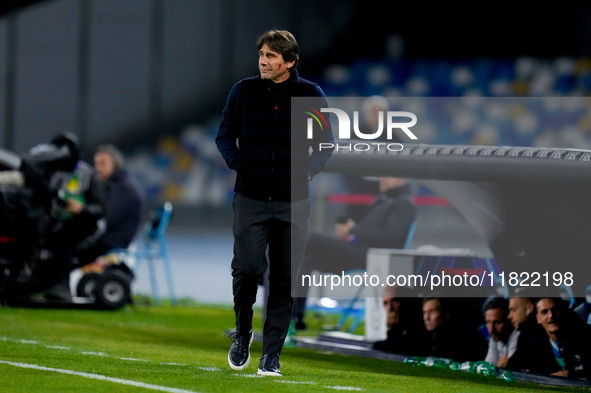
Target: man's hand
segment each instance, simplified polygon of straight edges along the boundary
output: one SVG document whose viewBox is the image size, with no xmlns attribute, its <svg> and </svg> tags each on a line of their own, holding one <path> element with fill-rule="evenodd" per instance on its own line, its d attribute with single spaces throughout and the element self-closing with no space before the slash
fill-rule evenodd
<svg viewBox="0 0 591 393">
<path fill-rule="evenodd" d="M 77 215 L 81 213 L 83 209 L 84 205 L 80 202 L 74 199 L 69 198 L 71 199 L 67 199 L 66 204 L 65 210 L 74 214 Z"/>
<path fill-rule="evenodd" d="M 336 223 L 334 229 L 336 236 L 345 241 L 347 241 L 351 230 L 355 225 L 355 223 L 352 219 L 348 219 L 347 222 L 343 223 Z"/>
<path fill-rule="evenodd" d="M 500 357 L 496 365 L 496 367 L 501 368 L 506 368 L 509 358 L 508 356 L 502 356 L 504 357 Z"/>
</svg>

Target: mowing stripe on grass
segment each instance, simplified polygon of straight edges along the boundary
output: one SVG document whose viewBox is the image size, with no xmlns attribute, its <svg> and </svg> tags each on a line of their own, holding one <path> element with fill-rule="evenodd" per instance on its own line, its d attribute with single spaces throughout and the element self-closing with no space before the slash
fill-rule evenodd
<svg viewBox="0 0 591 393">
<path fill-rule="evenodd" d="M 187 390 L 162 386 L 141 382 L 110 377 L 101 375 L 62 369 L 52 368 L 31 364 L 22 363 L 0 360 L 0 364 L 5 364 L 23 368 L 55 372 L 63 374 L 79 376 L 91 379 L 106 381 L 132 386 L 172 393 L 196 393 L 196 392 Z"/>
</svg>

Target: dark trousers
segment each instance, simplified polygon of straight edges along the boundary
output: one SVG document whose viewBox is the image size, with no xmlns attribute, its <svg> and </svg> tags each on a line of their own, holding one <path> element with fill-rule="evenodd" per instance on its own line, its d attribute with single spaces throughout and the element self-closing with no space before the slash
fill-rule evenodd
<svg viewBox="0 0 591 393">
<path fill-rule="evenodd" d="M 237 194 L 233 198 L 234 220 L 233 226 L 234 242 L 234 256 L 232 264 L 234 307 L 236 319 L 236 329 L 239 334 L 245 334 L 252 330 L 252 308 L 255 302 L 259 283 L 267 268 L 269 268 L 269 288 L 266 306 L 266 315 L 263 330 L 263 353 L 280 353 L 287 335 L 293 309 L 292 278 L 299 269 L 304 253 L 307 233 L 310 206 L 308 199 L 291 202 L 259 201 Z M 265 254 L 268 246 L 268 262 Z"/>
</svg>

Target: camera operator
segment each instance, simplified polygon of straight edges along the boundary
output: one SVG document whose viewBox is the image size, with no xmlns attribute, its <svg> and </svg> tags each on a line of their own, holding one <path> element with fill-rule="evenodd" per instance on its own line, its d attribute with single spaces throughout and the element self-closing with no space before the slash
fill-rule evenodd
<svg viewBox="0 0 591 393">
<path fill-rule="evenodd" d="M 36 145 L 25 154 L 20 155 L 0 148 L 0 170 L 3 175 L 0 185 L 0 263 L 0 299 L 16 298 L 21 295 L 40 292 L 52 285 L 60 282 L 51 293 L 71 297 L 68 285 L 68 273 L 76 262 L 74 256 L 89 239 L 88 235 L 96 232 L 99 221 L 104 213 L 103 202 L 92 167 L 80 160 L 80 146 L 78 138 L 70 133 L 63 133 L 53 138 L 50 142 Z"/>
<path fill-rule="evenodd" d="M 80 160 L 72 172 L 57 172 L 50 181 L 50 190 L 57 190 L 57 198 L 55 198 L 51 213 L 50 224 L 45 246 L 52 252 L 52 260 L 47 279 L 58 283 L 45 292 L 45 297 L 54 300 L 71 300 L 69 285 L 69 272 L 78 266 L 78 261 L 76 257 L 86 249 L 92 246 L 105 230 L 104 219 L 105 210 L 103 193 L 96 172 L 90 164 Z"/>
</svg>

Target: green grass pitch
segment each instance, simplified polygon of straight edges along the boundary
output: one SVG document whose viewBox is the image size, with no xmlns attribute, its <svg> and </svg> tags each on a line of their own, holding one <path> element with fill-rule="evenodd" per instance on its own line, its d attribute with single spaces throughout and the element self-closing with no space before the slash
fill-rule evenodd
<svg viewBox="0 0 591 393">
<path fill-rule="evenodd" d="M 197 392 L 321 392 L 348 391 L 377 392 L 496 392 L 578 391 L 582 389 L 553 387 L 507 381 L 456 371 L 413 367 L 402 363 L 324 353 L 298 348 L 284 348 L 281 358 L 283 377 L 257 377 L 256 372 L 262 347 L 261 343 L 253 342 L 251 363 L 245 371 L 237 372 L 228 367 L 227 354 L 231 341 L 224 332 L 233 326 L 233 312 L 231 307 L 188 304 L 181 306 L 128 306 L 115 312 L 76 310 L 27 309 L 0 307 L 0 392 L 20 393 L 41 392 L 136 392 L 162 391 L 178 393 Z M 260 327 L 261 319 L 259 311 L 255 315 L 255 330 Z"/>
</svg>

